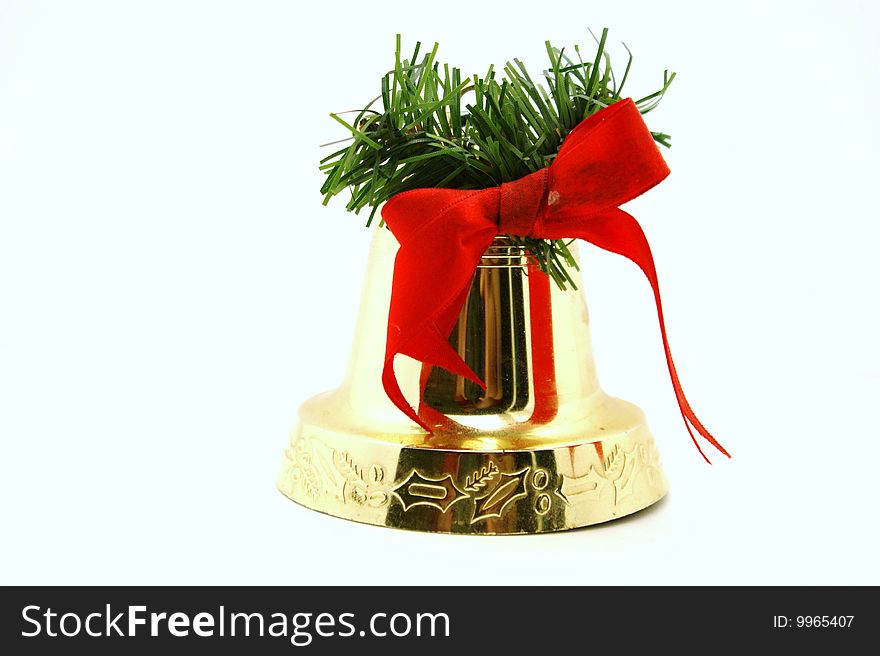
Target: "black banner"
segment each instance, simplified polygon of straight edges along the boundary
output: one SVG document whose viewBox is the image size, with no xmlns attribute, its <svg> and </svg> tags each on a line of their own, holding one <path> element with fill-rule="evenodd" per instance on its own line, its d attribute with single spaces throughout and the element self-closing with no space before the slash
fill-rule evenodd
<svg viewBox="0 0 880 656">
<path fill-rule="evenodd" d="M 59 654 L 79 650 L 91 654 L 120 654 L 130 648 L 172 655 L 230 646 L 252 653 L 335 653 L 355 649 L 380 650 L 388 654 L 474 653 L 488 649 L 538 655 L 540 650 L 577 649 L 580 654 L 606 648 L 627 654 L 632 647 L 654 646 L 659 650 L 734 648 L 825 646 L 839 648 L 872 643 L 878 619 L 877 588 L 829 587 L 718 588 L 702 587 L 383 587 L 206 587 L 196 588 L 136 587 L 3 587 L 0 644 L 8 654 Z"/>
</svg>

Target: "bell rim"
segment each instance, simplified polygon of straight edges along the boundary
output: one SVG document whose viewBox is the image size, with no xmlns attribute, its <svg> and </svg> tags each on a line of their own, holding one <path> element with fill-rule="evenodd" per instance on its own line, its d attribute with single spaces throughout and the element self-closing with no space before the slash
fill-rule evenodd
<svg viewBox="0 0 880 656">
<path fill-rule="evenodd" d="M 563 531 L 603 523 L 637 513 L 661 500 L 669 491 L 652 435 L 644 422 L 611 436 L 586 435 L 578 444 L 562 446 L 546 444 L 532 448 L 499 450 L 426 448 L 391 443 L 355 434 L 344 434 L 301 422 L 293 433 L 276 483 L 280 492 L 298 504 L 327 515 L 378 526 L 434 533 L 484 535 L 533 534 Z"/>
</svg>

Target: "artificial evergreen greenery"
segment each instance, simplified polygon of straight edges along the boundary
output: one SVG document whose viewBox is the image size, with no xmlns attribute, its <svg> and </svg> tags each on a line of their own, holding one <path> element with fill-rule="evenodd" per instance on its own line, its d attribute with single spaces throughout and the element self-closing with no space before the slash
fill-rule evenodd
<svg viewBox="0 0 880 656">
<path fill-rule="evenodd" d="M 421 187 L 480 189 L 515 180 L 550 164 L 567 134 L 584 118 L 621 98 L 632 61 L 631 53 L 619 83 L 605 48 L 608 29 L 603 30 L 594 58 L 585 62 L 577 45 L 572 56 L 546 42 L 550 66 L 542 75 L 544 83 L 536 82 L 519 59 L 508 62 L 500 76 L 491 66 L 485 75 L 462 79 L 460 69 L 436 61 L 438 45 L 419 59 L 419 42 L 410 58 L 402 59 L 399 34 L 397 38 L 394 69 L 381 78 L 381 93 L 349 122 L 334 113 L 330 115 L 350 132 L 349 145 L 325 157 L 319 166 L 327 175 L 321 189 L 325 202 L 347 188 L 352 192 L 346 209 L 357 213 L 368 205 L 371 209 L 366 225 L 370 225 L 380 204 L 397 193 Z M 562 287 L 573 283 L 563 263 L 576 266 L 566 242 L 510 237 L 526 247 L 540 267 Z M 634 102 L 643 115 L 655 108 L 676 75 L 664 71 L 662 88 Z M 652 131 L 655 140 L 668 148 L 670 136 Z M 381 99 L 382 110 L 372 108 Z"/>
</svg>

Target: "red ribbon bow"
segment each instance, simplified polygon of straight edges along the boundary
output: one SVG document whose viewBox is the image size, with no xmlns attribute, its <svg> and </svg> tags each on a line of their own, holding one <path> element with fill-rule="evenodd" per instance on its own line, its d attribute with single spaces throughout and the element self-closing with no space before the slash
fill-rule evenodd
<svg viewBox="0 0 880 656">
<path fill-rule="evenodd" d="M 497 234 L 508 234 L 552 240 L 578 238 L 630 259 L 642 269 L 653 289 L 669 373 L 685 424 L 697 449 L 708 463 L 691 427 L 723 454 L 731 457 L 694 415 L 682 389 L 668 344 L 657 277 L 651 251 L 641 227 L 633 217 L 618 207 L 643 193 L 663 180 L 670 172 L 632 99 L 621 100 L 587 118 L 570 131 L 551 166 L 511 182 L 478 191 L 438 188 L 415 189 L 395 195 L 383 206 L 382 217 L 401 244 L 395 262 L 382 381 L 387 395 L 398 408 L 428 432 L 432 432 L 404 398 L 394 373 L 393 361 L 398 352 L 444 369 L 486 387 L 447 341 L 464 301 L 477 265 Z"/>
</svg>

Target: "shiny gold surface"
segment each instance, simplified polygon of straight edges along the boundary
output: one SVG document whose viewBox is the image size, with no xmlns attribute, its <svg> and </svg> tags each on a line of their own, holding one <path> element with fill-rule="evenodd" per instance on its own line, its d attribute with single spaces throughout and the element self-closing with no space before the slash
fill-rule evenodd
<svg viewBox="0 0 880 656">
<path fill-rule="evenodd" d="M 427 377 L 420 399 L 425 405 L 447 415 L 493 415 L 521 412 L 529 409 L 531 399 L 530 351 L 528 341 L 528 280 L 523 249 L 511 245 L 505 238 L 496 238 L 495 243 L 484 256 L 477 270 L 457 322 L 449 338 L 459 355 L 486 384 L 486 391 L 474 383 L 440 368 L 422 368 Z"/>
<path fill-rule="evenodd" d="M 499 239 L 484 257 L 450 341 L 487 385 L 486 391 L 444 371 L 398 356 L 395 368 L 403 391 L 422 417 L 436 428 L 429 436 L 394 407 L 385 395 L 380 382 L 395 243 L 388 230 L 378 229 L 374 236 L 348 373 L 340 388 L 304 402 L 277 482 L 282 493 L 304 506 L 339 517 L 384 526 L 436 532 L 480 534 L 532 533 L 562 530 L 602 522 L 636 512 L 661 499 L 667 488 L 652 439 L 641 411 L 632 404 L 607 396 L 599 387 L 594 369 L 586 306 L 581 292 L 561 291 L 523 265 L 521 251 Z M 583 288 L 579 276 L 572 272 L 578 287 Z"/>
</svg>

